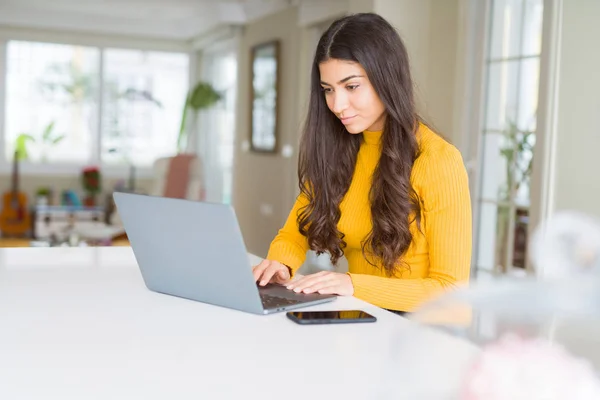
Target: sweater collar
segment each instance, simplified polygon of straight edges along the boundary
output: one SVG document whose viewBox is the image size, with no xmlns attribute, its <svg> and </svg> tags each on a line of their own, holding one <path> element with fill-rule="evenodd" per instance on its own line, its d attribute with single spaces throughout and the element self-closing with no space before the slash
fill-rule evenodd
<svg viewBox="0 0 600 400">
<path fill-rule="evenodd" d="M 363 138 L 365 143 L 371 145 L 376 145 L 380 144 L 383 132 L 384 131 L 366 131 L 366 129 L 363 133 Z"/>
</svg>

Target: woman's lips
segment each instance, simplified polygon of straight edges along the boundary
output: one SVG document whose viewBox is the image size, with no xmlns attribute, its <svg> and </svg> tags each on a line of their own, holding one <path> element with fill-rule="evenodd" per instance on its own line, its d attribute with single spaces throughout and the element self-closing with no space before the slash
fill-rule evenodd
<svg viewBox="0 0 600 400">
<path fill-rule="evenodd" d="M 348 117 L 340 118 L 341 122 L 345 125 L 349 124 L 353 119 L 354 118 L 356 117 L 354 116 L 350 116 L 352 117 Z"/>
</svg>

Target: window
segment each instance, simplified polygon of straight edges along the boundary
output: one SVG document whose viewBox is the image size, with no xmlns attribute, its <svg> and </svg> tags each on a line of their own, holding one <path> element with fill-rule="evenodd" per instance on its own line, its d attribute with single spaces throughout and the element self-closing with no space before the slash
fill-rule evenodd
<svg viewBox="0 0 600 400">
<path fill-rule="evenodd" d="M 174 155 L 176 143 L 188 86 L 188 55 L 127 50 L 107 49 L 104 52 L 104 74 L 101 149 L 101 162 L 108 164 L 131 162 L 140 166 L 149 166 L 159 157 Z"/>
<path fill-rule="evenodd" d="M 91 149 L 97 124 L 100 51 L 94 48 L 42 43 L 16 42 L 8 42 L 7 51 L 7 67 L 5 141 L 5 157 L 11 161 L 18 141 L 22 142 L 27 152 L 26 159 L 32 162 L 53 162 L 86 163 L 92 156 Z"/>
<path fill-rule="evenodd" d="M 478 195 L 479 221 L 476 258 L 477 269 L 505 273 L 514 272 L 514 268 L 524 269 L 526 264 L 527 230 L 530 202 L 529 188 L 535 137 L 539 69 L 542 33 L 543 0 L 492 0 L 490 10 L 490 38 L 486 63 L 487 81 L 485 98 L 486 104 L 481 144 L 481 183 Z"/>
<path fill-rule="evenodd" d="M 9 41 L 7 47 L 7 69 L 6 112 L 4 136 L 4 156 L 10 161 L 18 148 L 23 154 L 24 162 L 37 165 L 45 163 L 82 166 L 90 163 L 111 166 L 134 164 L 139 167 L 150 167 L 157 158 L 175 153 L 177 136 L 188 87 L 189 63 L 188 54 L 76 46 L 61 44 Z"/>
</svg>

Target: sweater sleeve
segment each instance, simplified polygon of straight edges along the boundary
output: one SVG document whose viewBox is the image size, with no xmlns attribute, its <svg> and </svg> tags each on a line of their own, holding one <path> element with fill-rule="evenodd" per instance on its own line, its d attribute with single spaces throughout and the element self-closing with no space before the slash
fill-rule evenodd
<svg viewBox="0 0 600 400">
<path fill-rule="evenodd" d="M 418 190 L 422 201 L 422 216 L 421 225 L 428 244 L 429 260 L 429 277 L 416 279 L 405 279 L 391 278 L 362 274 L 350 274 L 353 282 L 356 297 L 383 308 L 404 311 L 413 311 L 424 302 L 455 286 L 468 283 L 470 272 L 472 237 L 472 222 L 470 197 L 467 174 L 459 151 L 453 146 L 428 155 L 424 154 L 416 174 L 422 178 L 414 177 L 422 182 Z"/>
<path fill-rule="evenodd" d="M 304 262 L 306 257 L 306 254 L 309 249 L 307 238 L 299 232 L 297 217 L 302 208 L 308 204 L 308 200 L 305 195 L 300 194 L 297 199 L 284 225 L 271 243 L 267 256 L 267 259 L 280 262 L 290 267 L 292 277 Z"/>
</svg>

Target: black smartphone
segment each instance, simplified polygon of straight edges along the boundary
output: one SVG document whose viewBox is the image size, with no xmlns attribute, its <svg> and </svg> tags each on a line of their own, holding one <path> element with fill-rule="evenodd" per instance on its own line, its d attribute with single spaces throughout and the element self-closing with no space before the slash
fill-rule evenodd
<svg viewBox="0 0 600 400">
<path fill-rule="evenodd" d="M 342 311 L 309 311 L 287 312 L 286 314 L 288 318 L 297 323 L 305 325 L 312 324 L 326 324 L 349 323 L 356 323 L 375 322 L 377 318 L 361 310 L 344 310 Z"/>
</svg>

